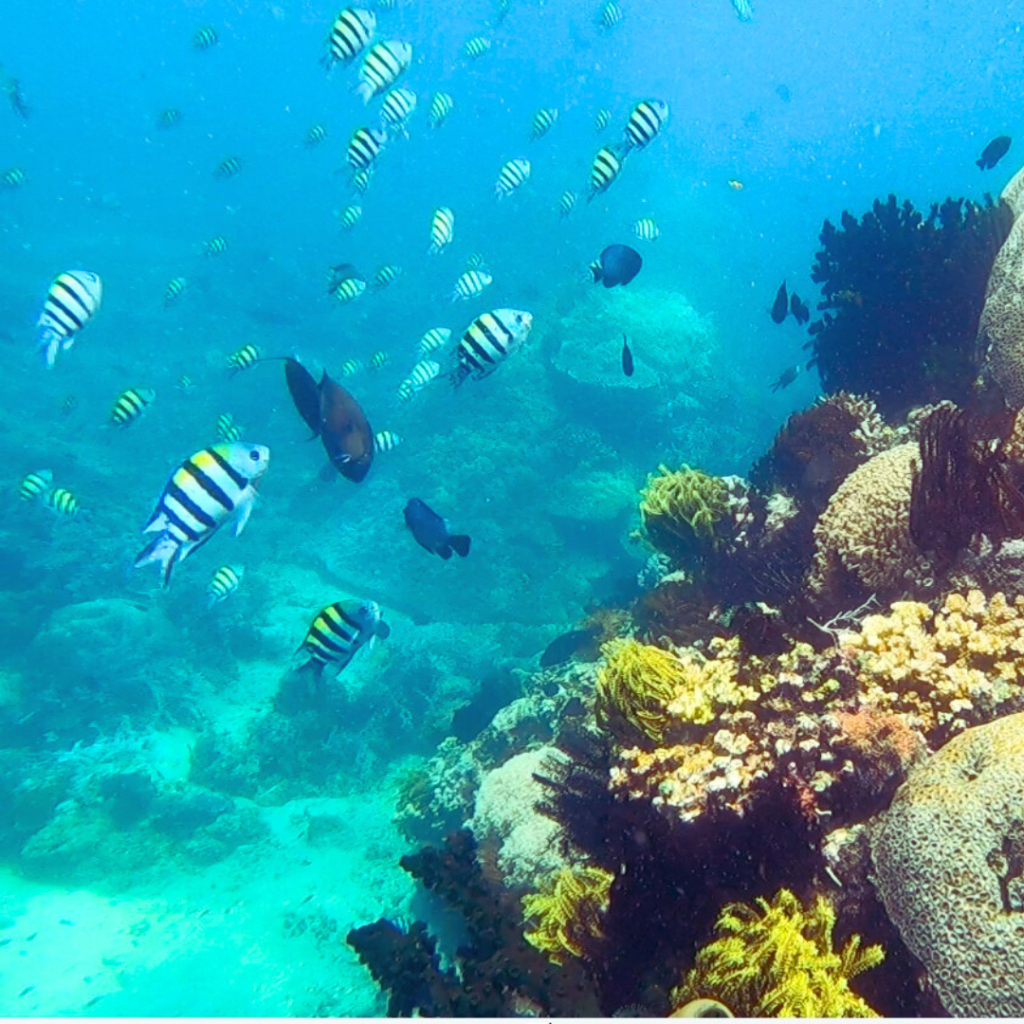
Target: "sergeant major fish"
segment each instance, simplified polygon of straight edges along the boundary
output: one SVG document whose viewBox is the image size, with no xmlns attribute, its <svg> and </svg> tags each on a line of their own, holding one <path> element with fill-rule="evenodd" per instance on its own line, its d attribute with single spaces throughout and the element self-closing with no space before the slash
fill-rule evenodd
<svg viewBox="0 0 1024 1024">
<path fill-rule="evenodd" d="M 478 381 L 489 375 L 507 358 L 523 346 L 532 328 L 532 314 L 525 311 L 502 308 L 481 315 L 472 322 L 460 340 L 455 355 L 456 366 L 450 376 L 451 383 L 458 388 L 469 375 Z"/>
<path fill-rule="evenodd" d="M 59 350 L 67 351 L 72 347 L 78 333 L 98 310 L 102 296 L 102 284 L 98 275 L 88 271 L 75 270 L 62 273 L 52 282 L 37 324 L 36 345 L 45 355 L 47 367 L 53 368 Z"/>
<path fill-rule="evenodd" d="M 336 63 L 350 61 L 369 44 L 376 30 L 376 15 L 372 12 L 351 7 L 347 7 L 340 12 L 333 22 L 327 42 L 328 51 L 322 61 L 329 71 Z"/>
<path fill-rule="evenodd" d="M 394 84 L 410 65 L 413 51 L 412 46 L 408 43 L 391 40 L 377 43 L 367 52 L 359 71 L 360 82 L 356 91 L 365 103 Z"/>
<path fill-rule="evenodd" d="M 361 648 L 375 637 L 386 639 L 390 634 L 390 627 L 383 621 L 379 605 L 372 601 L 359 605 L 351 601 L 337 601 L 322 609 L 313 620 L 297 653 L 308 654 L 308 659 L 298 668 L 300 673 L 311 673 L 318 685 L 325 670 L 330 665 L 338 674 L 349 664 Z"/>
</svg>

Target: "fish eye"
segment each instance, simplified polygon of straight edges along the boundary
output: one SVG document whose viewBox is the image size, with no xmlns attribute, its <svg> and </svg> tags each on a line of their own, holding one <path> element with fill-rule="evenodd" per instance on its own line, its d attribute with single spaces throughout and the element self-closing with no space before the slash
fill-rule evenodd
<svg viewBox="0 0 1024 1024">
<path fill-rule="evenodd" d="M 515 318 L 515 322 L 518 324 L 522 324 L 523 318 L 522 314 L 517 314 Z"/>
<path fill-rule="evenodd" d="M 259 451 L 255 449 L 250 451 L 249 456 L 252 461 L 257 462 L 259 461 L 261 457 Z"/>
</svg>

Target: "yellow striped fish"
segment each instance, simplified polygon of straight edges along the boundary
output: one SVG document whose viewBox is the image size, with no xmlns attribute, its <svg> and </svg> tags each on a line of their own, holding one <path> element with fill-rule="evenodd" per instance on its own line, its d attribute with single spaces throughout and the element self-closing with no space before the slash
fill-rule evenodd
<svg viewBox="0 0 1024 1024">
<path fill-rule="evenodd" d="M 453 241 L 455 217 L 453 212 L 450 208 L 442 207 L 436 209 L 432 217 L 430 237 L 431 243 L 428 250 L 428 254 L 440 254 Z"/>
<path fill-rule="evenodd" d="M 0 177 L 0 187 L 7 189 L 16 189 L 25 185 L 27 179 L 24 170 L 20 167 L 12 167 Z"/>
<path fill-rule="evenodd" d="M 630 115 L 625 130 L 626 146 L 639 150 L 643 149 L 661 132 L 669 118 L 669 107 L 664 101 L 653 99 L 642 101 L 635 106 Z"/>
<path fill-rule="evenodd" d="M 398 435 L 389 430 L 385 430 L 375 433 L 374 438 L 375 450 L 382 452 L 388 452 L 393 450 L 402 442 L 402 438 Z"/>
<path fill-rule="evenodd" d="M 415 92 L 406 88 L 393 88 L 385 94 L 382 105 L 381 116 L 383 126 L 387 129 L 393 129 L 405 133 L 406 126 L 409 119 L 415 111 L 417 106 L 417 97 Z"/>
<path fill-rule="evenodd" d="M 198 452 L 185 461 L 170 477 L 143 532 L 158 534 L 137 556 L 134 563 L 137 568 L 156 561 L 162 567 L 163 586 L 168 586 L 175 565 L 209 540 L 224 523 L 234 519 L 236 536 L 241 533 L 251 513 L 258 484 L 269 463 L 271 452 L 264 446 L 240 443 L 214 445 Z"/>
<path fill-rule="evenodd" d="M 228 242 L 224 237 L 218 235 L 207 241 L 204 245 L 204 254 L 207 256 L 219 256 L 228 250 Z"/>
<path fill-rule="evenodd" d="M 357 299 L 365 292 L 366 286 L 366 282 L 355 278 L 345 278 L 338 283 L 333 289 L 332 293 L 337 300 L 344 305 Z"/>
<path fill-rule="evenodd" d="M 28 473 L 21 481 L 18 490 L 19 499 L 26 503 L 38 501 L 46 496 L 52 486 L 53 480 L 52 470 L 44 469 Z"/>
<path fill-rule="evenodd" d="M 336 63 L 350 61 L 362 51 L 370 42 L 376 30 L 376 15 L 368 11 L 347 7 L 334 20 L 327 42 L 328 52 L 322 61 L 329 69 Z"/>
<path fill-rule="evenodd" d="M 219 179 L 224 180 L 235 177 L 240 172 L 242 165 L 241 159 L 232 155 L 220 162 L 215 169 L 214 176 Z"/>
<path fill-rule="evenodd" d="M 387 135 L 383 129 L 371 129 L 367 127 L 362 127 L 355 130 L 350 140 L 347 151 L 347 159 L 354 171 L 370 170 L 387 142 Z"/>
<path fill-rule="evenodd" d="M 373 353 L 369 360 L 369 365 L 371 369 L 382 369 L 388 362 L 389 358 L 387 352 L 379 350 Z"/>
<path fill-rule="evenodd" d="M 425 332 L 418 343 L 417 350 L 419 355 L 422 357 L 445 346 L 449 341 L 452 331 L 446 328 L 432 328 Z"/>
<path fill-rule="evenodd" d="M 611 120 L 611 112 L 604 108 L 600 109 L 595 117 L 594 125 L 596 132 L 600 133 L 607 128 Z"/>
<path fill-rule="evenodd" d="M 352 376 L 364 369 L 361 360 L 353 357 L 344 361 L 339 368 L 339 376 L 343 378 Z"/>
<path fill-rule="evenodd" d="M 576 193 L 570 190 L 566 190 L 562 195 L 559 201 L 559 208 L 560 214 L 563 219 L 567 217 L 572 213 L 578 198 Z"/>
<path fill-rule="evenodd" d="M 465 265 L 465 270 L 469 271 L 485 269 L 485 259 L 482 253 L 478 252 L 473 252 L 467 259 Z"/>
<path fill-rule="evenodd" d="M 250 369 L 261 359 L 261 349 L 253 343 L 247 343 L 228 356 L 226 363 L 228 368 L 235 372 Z"/>
<path fill-rule="evenodd" d="M 514 159 L 506 162 L 499 173 L 495 188 L 495 194 L 500 199 L 507 197 L 529 179 L 531 172 L 531 165 L 529 160 L 523 159 Z"/>
<path fill-rule="evenodd" d="M 361 206 L 357 204 L 351 204 L 339 213 L 339 222 L 342 229 L 347 231 L 352 229 L 358 223 L 362 216 L 363 211 Z"/>
<path fill-rule="evenodd" d="M 384 265 L 377 270 L 374 276 L 372 283 L 374 290 L 379 291 L 387 287 L 402 275 L 403 271 L 401 267 L 394 265 Z"/>
<path fill-rule="evenodd" d="M 436 361 L 425 359 L 417 363 L 409 374 L 401 383 L 399 387 L 399 398 L 406 402 L 440 375 L 441 367 Z"/>
<path fill-rule="evenodd" d="M 328 135 L 326 128 L 321 124 L 317 123 L 310 127 L 306 134 L 305 141 L 306 148 L 314 148 L 320 145 L 327 139 Z"/>
<path fill-rule="evenodd" d="M 134 422 L 155 400 L 156 394 L 154 389 L 146 387 L 130 388 L 122 392 L 114 402 L 111 412 L 111 422 L 116 426 L 127 426 Z"/>
<path fill-rule="evenodd" d="M 412 58 L 412 46 L 408 43 L 391 40 L 377 43 L 367 52 L 359 71 L 360 83 L 356 91 L 365 103 L 394 84 L 410 65 Z"/>
<path fill-rule="evenodd" d="M 456 388 L 470 375 L 479 380 L 489 375 L 509 356 L 518 350 L 526 341 L 532 326 L 532 313 L 510 309 L 497 309 L 480 316 L 471 324 L 459 342 L 456 353 L 456 367 L 449 378 Z"/>
<path fill-rule="evenodd" d="M 612 28 L 622 20 L 622 12 L 618 4 L 612 0 L 608 0 L 602 5 L 599 16 L 599 25 L 603 28 Z"/>
<path fill-rule="evenodd" d="M 37 330 L 36 345 L 44 354 L 48 368 L 53 367 L 59 350 L 69 351 L 75 341 L 77 334 L 96 313 L 102 299 L 102 285 L 98 274 L 77 270 L 60 274 L 51 284 L 36 326 Z"/>
<path fill-rule="evenodd" d="M 451 297 L 451 301 L 466 300 L 479 296 L 485 288 L 493 282 L 493 278 L 490 274 L 480 271 L 468 271 L 460 276 L 456 283 Z"/>
<path fill-rule="evenodd" d="M 198 50 L 203 51 L 208 50 L 217 44 L 218 40 L 218 36 L 216 30 L 211 26 L 206 25 L 200 28 L 193 34 L 193 46 Z"/>
<path fill-rule="evenodd" d="M 639 218 L 633 226 L 634 233 L 641 241 L 656 241 L 660 235 L 660 231 L 654 218 Z"/>
<path fill-rule="evenodd" d="M 450 94 L 443 92 L 436 92 L 433 96 L 430 105 L 428 116 L 430 128 L 438 128 L 443 125 L 454 108 L 454 102 Z"/>
<path fill-rule="evenodd" d="M 174 305 L 180 300 L 187 287 L 187 279 L 181 275 L 170 280 L 165 289 L 163 301 L 164 306 L 167 307 Z"/>
<path fill-rule="evenodd" d="M 235 422 L 232 413 L 222 413 L 217 419 L 215 426 L 215 433 L 219 441 L 227 443 L 234 443 L 240 441 L 243 432 L 241 426 Z"/>
<path fill-rule="evenodd" d="M 371 183 L 373 170 L 370 166 L 356 171 L 353 175 L 351 181 L 352 186 L 356 193 L 360 195 L 364 194 Z"/>
<path fill-rule="evenodd" d="M 492 42 L 489 38 L 481 36 L 477 36 L 468 40 L 463 47 L 463 53 L 465 57 L 474 60 L 479 58 L 489 52 L 492 46 Z"/>
<path fill-rule="evenodd" d="M 322 609 L 311 623 L 298 653 L 307 654 L 309 659 L 300 667 L 299 672 L 310 672 L 318 683 L 326 666 L 331 665 L 339 672 L 345 668 L 362 647 L 375 637 L 386 639 L 390 634 L 390 628 L 382 619 L 379 606 L 373 600 L 358 606 L 354 601 L 338 601 Z"/>
<path fill-rule="evenodd" d="M 182 116 L 180 110 L 173 108 L 166 108 L 159 115 L 157 121 L 157 126 L 162 129 L 168 129 L 177 126 L 180 122 Z"/>
<path fill-rule="evenodd" d="M 531 141 L 537 141 L 549 132 L 558 120 L 559 112 L 557 108 L 541 108 L 535 115 L 531 123 L 530 132 L 530 137 Z"/>
<path fill-rule="evenodd" d="M 590 178 L 591 191 L 588 197 L 588 202 L 592 201 L 596 196 L 607 190 L 618 177 L 622 170 L 625 154 L 618 147 L 606 146 L 601 148 L 595 156 L 592 166 Z"/>
<path fill-rule="evenodd" d="M 208 599 L 207 608 L 211 608 L 227 599 L 237 591 L 243 579 L 245 570 L 240 566 L 226 565 L 217 569 L 210 581 L 207 590 Z"/>
<path fill-rule="evenodd" d="M 58 487 L 52 489 L 47 496 L 46 501 L 47 506 L 59 515 L 66 516 L 75 516 L 81 510 L 81 506 L 77 498 L 68 489 Z"/>
</svg>

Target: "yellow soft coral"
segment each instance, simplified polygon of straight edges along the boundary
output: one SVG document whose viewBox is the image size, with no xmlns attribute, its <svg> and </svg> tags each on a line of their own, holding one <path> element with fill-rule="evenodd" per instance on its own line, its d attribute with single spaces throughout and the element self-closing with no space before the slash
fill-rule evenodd
<svg viewBox="0 0 1024 1024">
<path fill-rule="evenodd" d="M 716 543 L 715 526 L 727 516 L 729 509 L 729 491 L 723 479 L 683 465 L 679 471 L 671 471 L 662 464 L 657 475 L 651 475 L 642 493 L 639 507 L 647 537 L 654 546 L 671 554 L 678 554 L 678 544 L 672 544 L 673 540 L 683 542 L 684 547 L 690 547 L 699 542 Z"/>
<path fill-rule="evenodd" d="M 853 936 L 841 952 L 834 951 L 831 938 L 836 916 L 830 902 L 819 894 L 810 909 L 805 909 L 793 893 L 783 888 L 769 901 L 759 897 L 756 907 L 737 903 L 725 907 L 716 924 L 717 938 L 698 952 L 695 966 L 672 995 L 675 1007 L 699 998 L 718 999 L 739 1017 L 861 1017 L 878 1015 L 848 987 L 850 979 L 883 961 L 884 951 L 878 945 L 861 948 L 859 936 Z"/>
<path fill-rule="evenodd" d="M 564 964 L 566 956 L 581 957 L 584 953 L 587 940 L 602 938 L 601 919 L 608 907 L 610 888 L 615 876 L 601 868 L 584 867 L 573 870 L 565 867 L 556 877 L 549 891 L 528 895 L 523 900 L 524 916 L 537 918 L 539 923 L 535 929 L 524 933 L 526 940 L 545 953 L 554 964 Z"/>
</svg>

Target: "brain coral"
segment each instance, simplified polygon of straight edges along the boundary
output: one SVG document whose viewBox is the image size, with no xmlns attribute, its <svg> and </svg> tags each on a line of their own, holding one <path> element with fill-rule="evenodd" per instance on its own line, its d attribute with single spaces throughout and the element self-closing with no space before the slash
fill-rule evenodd
<svg viewBox="0 0 1024 1024">
<path fill-rule="evenodd" d="M 987 359 L 982 371 L 983 378 L 999 386 L 1007 403 L 1014 408 L 1024 407 L 1024 220 L 1018 220 L 997 255 L 990 273 L 984 305 L 978 327 L 978 346 L 980 351 L 987 351 Z"/>
<path fill-rule="evenodd" d="M 909 948 L 921 960 L 945 1009 L 956 1016 L 1024 1016 L 1024 715 L 1018 714 L 963 732 L 911 773 L 889 808 L 872 827 L 872 849 L 876 885 L 888 913 Z"/>
<path fill-rule="evenodd" d="M 898 587 L 908 571 L 919 566 L 922 560 L 908 532 L 913 467 L 920 456 L 917 442 L 909 442 L 877 454 L 851 473 L 835 492 L 814 529 L 817 546 L 810 582 L 816 594 L 843 593 L 843 575 L 851 575 L 869 591 L 882 592 Z"/>
</svg>

